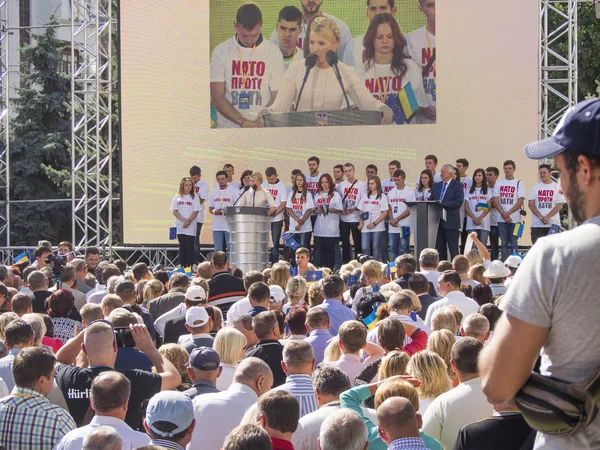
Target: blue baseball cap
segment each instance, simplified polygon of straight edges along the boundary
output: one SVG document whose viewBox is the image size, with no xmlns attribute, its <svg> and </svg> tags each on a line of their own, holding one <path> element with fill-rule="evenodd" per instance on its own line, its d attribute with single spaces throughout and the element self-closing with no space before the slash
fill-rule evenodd
<svg viewBox="0 0 600 450">
<path fill-rule="evenodd" d="M 188 366 L 203 371 L 210 371 L 217 370 L 220 365 L 220 359 L 218 353 L 214 349 L 207 347 L 198 347 L 193 350 L 190 355 L 189 358 Z"/>
<path fill-rule="evenodd" d="M 192 400 L 181 392 L 173 391 L 162 391 L 153 396 L 149 401 L 146 412 L 146 423 L 151 430 L 158 435 L 166 438 L 170 438 L 188 429 L 194 420 L 194 413 Z M 153 425 L 158 422 L 169 422 L 177 427 L 167 433 L 158 429 Z"/>
<path fill-rule="evenodd" d="M 525 153 L 528 158 L 533 159 L 541 159 L 553 156 L 569 149 L 592 156 L 596 156 L 600 155 L 600 99 L 592 99 L 578 103 L 563 115 L 557 127 L 553 136 L 527 145 L 525 147 Z"/>
</svg>

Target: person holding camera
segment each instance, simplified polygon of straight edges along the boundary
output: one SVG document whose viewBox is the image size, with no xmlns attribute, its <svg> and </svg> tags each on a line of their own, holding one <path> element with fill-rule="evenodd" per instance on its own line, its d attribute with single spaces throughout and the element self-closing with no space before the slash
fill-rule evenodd
<svg viewBox="0 0 600 450">
<path fill-rule="evenodd" d="M 115 332 L 110 322 L 103 320 L 93 322 L 82 332 L 65 344 L 57 353 L 56 357 L 58 362 L 55 379 L 65 398 L 69 412 L 78 426 L 88 425 L 93 415 L 89 398 L 92 381 L 102 372 L 114 370 L 118 347 Z M 149 358 L 157 373 L 137 369 L 120 371 L 131 382 L 131 392 L 125 422 L 135 430 L 142 430 L 142 402 L 162 390 L 172 390 L 181 384 L 181 376 L 173 364 L 163 357 L 154 346 L 147 328 L 143 325 L 130 325 L 131 335 L 137 349 Z M 89 362 L 88 367 L 80 367 L 73 365 L 81 349 Z"/>
</svg>

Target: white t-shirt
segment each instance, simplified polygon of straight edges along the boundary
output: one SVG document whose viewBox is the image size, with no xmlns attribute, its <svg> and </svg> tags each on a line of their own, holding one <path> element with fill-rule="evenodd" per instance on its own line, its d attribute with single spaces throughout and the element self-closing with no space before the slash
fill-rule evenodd
<svg viewBox="0 0 600 450">
<path fill-rule="evenodd" d="M 288 188 L 283 182 L 279 180 L 277 184 L 270 184 L 266 181 L 261 184 L 262 188 L 270 193 L 274 201 L 276 206 L 279 207 L 283 203 L 287 202 L 288 194 Z M 274 222 L 283 221 L 283 212 L 274 217 L 272 221 Z"/>
<path fill-rule="evenodd" d="M 341 20 L 329 14 L 322 12 L 321 14 L 329 19 L 333 20 L 337 24 L 341 34 L 341 40 L 337 52 L 338 56 L 341 61 L 344 61 L 345 50 L 352 40 L 352 35 L 347 25 Z M 303 23 L 301 32 L 297 39 L 296 45 L 302 51 L 304 47 L 304 42 L 306 37 L 307 25 Z M 280 55 L 278 36 L 277 30 L 275 28 L 269 40 L 276 45 Z"/>
<path fill-rule="evenodd" d="M 192 196 L 188 194 L 181 197 L 178 195 L 174 196 L 171 206 L 171 211 L 178 211 L 181 216 L 188 218 L 192 215 L 194 211 L 200 211 L 201 208 L 198 196 L 196 195 Z M 196 223 L 195 221 L 186 228 L 183 228 L 183 222 L 176 218 L 175 221 L 175 225 L 177 228 L 177 234 L 192 236 L 196 236 Z"/>
<path fill-rule="evenodd" d="M 533 187 L 529 195 L 528 200 L 534 200 L 536 207 L 542 215 L 546 215 L 559 203 L 565 203 L 566 201 L 564 195 L 558 192 L 558 186 L 556 182 L 552 182 L 548 184 L 541 182 Z M 548 228 L 553 224 L 560 225 L 560 214 L 557 214 L 552 217 L 549 224 L 543 224 L 539 218 L 532 214 L 532 227 L 541 228 Z"/>
<path fill-rule="evenodd" d="M 415 197 L 416 201 L 426 201 L 428 200 L 431 193 L 431 189 L 427 188 L 426 188 L 421 192 L 417 191 L 419 190 L 414 190 Z"/>
<path fill-rule="evenodd" d="M 228 185 L 234 188 L 239 190 L 241 189 L 241 185 L 240 184 L 237 180 L 232 180 L 232 181 L 228 183 Z"/>
<path fill-rule="evenodd" d="M 477 217 L 481 216 L 486 211 L 479 211 L 477 208 L 477 204 L 483 203 L 487 204 L 489 209 L 489 203 L 493 194 L 493 189 L 488 189 L 487 194 L 481 194 L 481 188 L 475 188 L 473 194 L 467 191 L 465 194 L 465 201 L 468 205 L 471 212 Z M 466 230 L 476 230 L 478 229 L 490 231 L 490 214 L 486 214 L 480 226 L 474 224 L 470 216 L 467 216 L 467 221 Z"/>
<path fill-rule="evenodd" d="M 360 180 L 356 180 L 354 184 L 345 180 L 336 186 L 336 188 L 342 199 L 342 204 L 345 209 L 357 208 L 365 195 L 366 195 L 366 184 Z M 360 213 L 357 211 L 345 215 L 341 214 L 341 221 L 348 223 L 359 222 Z"/>
<path fill-rule="evenodd" d="M 499 226 L 498 225 L 498 218 L 500 214 L 496 208 L 491 208 L 491 204 L 490 207 L 490 215 L 489 213 L 490 219 L 490 227 L 494 226 L 495 227 Z M 492 196 L 494 196 L 495 192 L 495 187 L 497 184 L 493 188 L 488 185 L 488 189 Z"/>
<path fill-rule="evenodd" d="M 370 217 L 364 221 L 364 225 L 361 232 L 363 233 L 378 232 L 385 231 L 385 226 L 383 221 L 381 221 L 373 228 L 369 230 L 368 225 L 377 221 L 382 212 L 388 211 L 388 205 L 387 198 L 383 193 L 379 199 L 374 195 L 371 196 L 365 195 L 358 207 L 361 213 L 368 212 Z"/>
<path fill-rule="evenodd" d="M 442 181 L 440 172 L 436 172 L 434 175 L 434 184 Z M 420 175 L 419 175 L 416 180 L 415 187 L 416 191 L 419 188 L 420 184 Z"/>
<path fill-rule="evenodd" d="M 401 191 L 395 186 L 388 194 L 388 203 L 391 210 L 391 217 L 395 218 L 401 215 L 409 208 L 405 202 L 410 201 L 416 201 L 415 195 L 414 191 L 405 185 Z M 399 234 L 401 231 L 401 227 L 411 227 L 411 220 L 410 215 L 398 222 L 398 227 L 396 227 L 389 225 L 389 234 Z"/>
<path fill-rule="evenodd" d="M 259 112 L 271 102 L 273 93 L 278 92 L 285 69 L 279 48 L 271 42 L 265 39 L 257 47 L 249 48 L 240 46 L 235 36 L 218 45 L 214 49 L 211 60 L 210 83 L 225 82 L 225 98 L 243 115 L 250 120 L 255 120 Z M 239 126 L 226 118 L 218 111 L 218 128 L 232 128 Z M 247 108 L 239 109 L 241 93 L 249 96 L 249 103 Z"/>
<path fill-rule="evenodd" d="M 386 178 L 386 179 L 382 181 L 382 189 L 384 194 L 388 195 L 388 194 L 391 190 L 395 188 L 395 183 L 392 178 Z"/>
<path fill-rule="evenodd" d="M 333 213 L 329 212 L 326 216 L 322 213 L 317 216 L 314 228 L 314 237 L 340 237 L 339 228 L 340 213 Z M 324 203 L 330 208 L 341 210 L 342 206 L 341 198 L 338 192 L 334 192 L 333 197 L 330 197 L 326 194 L 322 192 L 316 195 L 314 203 L 316 207 L 322 206 Z"/>
<path fill-rule="evenodd" d="M 209 184 L 202 180 L 199 180 L 195 185 L 195 191 L 199 199 L 206 201 L 209 196 Z M 200 205 L 200 209 L 196 219 L 196 222 L 200 223 L 204 223 L 204 215 L 205 213 L 203 201 Z"/>
<path fill-rule="evenodd" d="M 312 224 L 311 220 L 307 220 L 302 226 L 299 231 L 295 229 L 298 224 L 298 219 L 303 218 L 307 210 L 312 210 L 314 207 L 312 196 L 309 192 L 304 199 L 301 194 L 297 193 L 295 194 L 291 189 L 287 199 L 287 203 L 286 207 L 292 209 L 293 214 L 290 214 L 290 233 L 304 233 L 312 231 Z"/>
<path fill-rule="evenodd" d="M 304 52 L 300 49 L 296 47 L 296 51 L 295 54 L 290 57 L 283 57 L 284 65 L 285 69 L 287 70 L 291 63 L 305 59 L 304 54 Z"/>
<path fill-rule="evenodd" d="M 363 43 L 364 38 L 364 34 L 361 35 L 354 37 L 351 42 L 346 48 L 344 54 L 343 61 L 348 65 L 355 67 L 362 65 L 364 52 L 365 51 Z"/>
<path fill-rule="evenodd" d="M 436 42 L 435 35 L 427 32 L 426 27 L 422 27 L 406 35 L 407 44 L 409 55 L 422 71 L 426 66 L 436 47 Z M 427 95 L 429 106 L 436 107 L 436 64 L 434 63 L 431 67 L 429 72 L 423 80 L 425 91 Z M 417 115 L 417 123 L 425 124 L 434 122 L 421 115 Z M 436 62 L 437 60 L 437 50 L 436 52 Z"/>
<path fill-rule="evenodd" d="M 410 59 L 406 59 L 405 62 L 408 67 L 406 74 L 402 77 L 394 73 L 390 64 L 372 64 L 370 68 L 366 69 L 364 64 L 360 64 L 356 69 L 357 74 L 364 83 L 368 91 L 377 99 L 384 103 L 389 96 L 397 93 L 403 89 L 410 83 L 419 106 L 426 109 L 429 105 L 427 96 L 423 84 L 423 80 L 421 74 L 421 70 L 415 62 Z"/>
<path fill-rule="evenodd" d="M 308 172 L 306 175 L 305 173 L 307 190 L 311 193 L 313 200 L 313 204 L 315 201 L 315 197 L 317 194 L 319 190 L 319 185 L 318 187 L 319 180 L 322 174 L 320 173 L 313 177 Z"/>
<path fill-rule="evenodd" d="M 493 196 L 498 198 L 498 202 L 503 210 L 504 211 L 508 211 L 513 208 L 513 207 L 519 198 L 526 198 L 527 194 L 526 193 L 525 184 L 521 181 L 515 178 L 516 179 L 510 180 L 503 179 L 496 183 Z M 518 209 L 510 216 L 513 223 L 521 223 L 521 218 L 520 212 Z M 499 213 L 498 218 L 498 223 L 504 223 L 505 221 Z"/>
<path fill-rule="evenodd" d="M 238 197 L 239 196 L 238 192 L 235 188 L 228 186 L 224 189 L 220 189 L 218 183 L 209 196 L 208 205 L 215 210 L 223 210 L 228 206 L 232 206 Z M 212 224 L 212 231 L 228 231 L 228 226 L 226 218 L 224 215 L 213 215 Z"/>
</svg>

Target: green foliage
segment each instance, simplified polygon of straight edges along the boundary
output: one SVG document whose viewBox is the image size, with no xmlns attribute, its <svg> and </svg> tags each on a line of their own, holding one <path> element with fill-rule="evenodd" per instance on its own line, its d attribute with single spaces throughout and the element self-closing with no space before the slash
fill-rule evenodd
<svg viewBox="0 0 600 450">
<path fill-rule="evenodd" d="M 56 37 L 56 19 L 51 16 L 46 29 L 39 35 L 32 35 L 34 44 L 21 48 L 22 61 L 21 88 L 17 89 L 18 97 L 11 100 L 15 115 L 10 122 L 10 166 L 11 200 L 21 200 L 34 201 L 46 199 L 66 199 L 70 189 L 70 176 L 65 176 L 71 167 L 70 144 L 71 138 L 70 77 L 60 72 L 61 56 L 61 42 Z M 70 238 L 71 223 L 70 214 L 71 202 L 34 202 L 30 203 L 11 203 L 11 245 L 33 245 L 40 239 L 48 239 L 54 242 Z"/>
</svg>

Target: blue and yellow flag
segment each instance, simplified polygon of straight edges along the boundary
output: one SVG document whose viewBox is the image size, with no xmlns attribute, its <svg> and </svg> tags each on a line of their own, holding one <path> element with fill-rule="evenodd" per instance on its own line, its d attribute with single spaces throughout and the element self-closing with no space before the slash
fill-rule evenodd
<svg viewBox="0 0 600 450">
<path fill-rule="evenodd" d="M 410 122 L 413 117 L 417 111 L 419 107 L 419 105 L 411 83 L 410 82 L 398 92 L 398 98 L 402 109 L 406 118 L 406 122 Z"/>
<path fill-rule="evenodd" d="M 178 268 L 172 272 L 168 273 L 168 277 L 169 279 L 171 278 L 173 274 L 178 273 L 185 273 L 185 272 L 184 268 Z"/>
<path fill-rule="evenodd" d="M 14 257 L 14 262 L 15 264 L 19 264 L 29 262 L 29 258 L 26 252 L 24 252 Z"/>
<path fill-rule="evenodd" d="M 524 230 L 524 224 L 522 223 L 516 223 L 513 231 L 513 235 L 519 238 L 523 236 L 522 235 Z"/>
<path fill-rule="evenodd" d="M 476 211 L 483 211 L 481 212 L 489 211 L 489 207 L 488 202 L 478 202 L 476 206 Z"/>
</svg>

